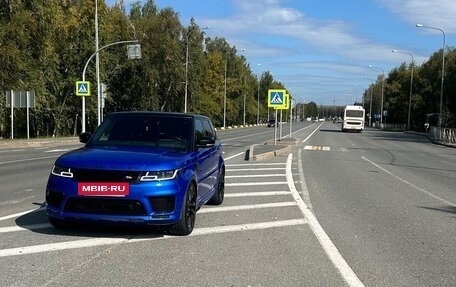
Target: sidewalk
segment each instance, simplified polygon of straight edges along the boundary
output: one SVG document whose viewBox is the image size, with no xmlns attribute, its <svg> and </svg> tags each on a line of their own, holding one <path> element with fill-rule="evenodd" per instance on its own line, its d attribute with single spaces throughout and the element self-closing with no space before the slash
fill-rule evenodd
<svg viewBox="0 0 456 287">
<path fill-rule="evenodd" d="M 50 147 L 60 145 L 73 145 L 80 144 L 78 137 L 60 137 L 58 138 L 42 138 L 20 139 L 0 139 L 0 149 L 12 149 L 19 148 L 40 147 Z"/>
</svg>

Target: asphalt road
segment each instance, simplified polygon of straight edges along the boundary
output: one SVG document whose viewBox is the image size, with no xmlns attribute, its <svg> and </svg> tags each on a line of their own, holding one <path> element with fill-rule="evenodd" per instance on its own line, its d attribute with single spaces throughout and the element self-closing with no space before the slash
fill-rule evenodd
<svg viewBox="0 0 456 287">
<path fill-rule="evenodd" d="M 252 144 L 261 144 L 274 138 L 274 129 L 262 126 L 222 131 L 217 132 L 223 143 L 227 170 L 225 202 L 220 206 L 205 206 L 198 212 L 195 231 L 189 237 L 172 237 L 159 232 L 139 229 L 118 230 L 80 228 L 58 231 L 50 227 L 42 210 L 29 211 L 39 208 L 43 201 L 45 183 L 54 159 L 66 150 L 76 148 L 79 144 L 51 147 L 40 147 L 0 150 L 0 269 L 3 286 L 315 286 L 453 286 L 456 278 L 455 248 L 453 243 L 456 206 L 456 149 L 431 144 L 424 136 L 369 130 L 360 133 L 341 133 L 338 125 L 328 123 L 295 123 L 292 136 L 299 141 L 291 154 L 267 158 L 260 161 L 244 161 L 245 150 Z M 285 124 L 282 136 L 287 136 L 288 128 Z"/>
</svg>

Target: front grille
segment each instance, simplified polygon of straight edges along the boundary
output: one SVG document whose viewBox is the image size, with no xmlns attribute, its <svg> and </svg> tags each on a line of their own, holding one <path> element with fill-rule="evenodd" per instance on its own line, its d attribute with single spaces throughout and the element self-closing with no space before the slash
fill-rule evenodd
<svg viewBox="0 0 456 287">
<path fill-rule="evenodd" d="M 80 182 L 124 182 L 135 183 L 139 182 L 142 173 L 137 171 L 108 170 L 86 169 L 74 168 L 76 169 L 72 169 L 73 175 L 73 180 Z"/>
<path fill-rule="evenodd" d="M 146 215 L 145 209 L 141 202 L 136 200 L 132 200 L 121 198 L 101 198 L 81 197 L 76 198 L 70 198 L 67 202 L 65 207 L 65 211 L 69 212 L 99 214 L 124 215 Z"/>
<path fill-rule="evenodd" d="M 175 197 L 173 196 L 163 196 L 161 197 L 150 197 L 149 200 L 150 203 L 154 212 L 159 213 L 168 213 L 173 211 L 175 207 Z"/>
</svg>

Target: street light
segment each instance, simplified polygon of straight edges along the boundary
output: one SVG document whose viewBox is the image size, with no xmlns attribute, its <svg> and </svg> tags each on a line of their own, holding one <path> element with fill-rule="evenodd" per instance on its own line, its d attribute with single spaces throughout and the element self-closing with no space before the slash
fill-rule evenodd
<svg viewBox="0 0 456 287">
<path fill-rule="evenodd" d="M 223 123 L 223 129 L 226 129 L 226 107 L 227 97 L 226 99 L 227 93 L 227 61 L 225 61 L 224 81 L 224 106 Z"/>
<path fill-rule="evenodd" d="M 82 80 L 84 83 L 85 79 L 85 76 L 86 70 L 91 59 L 95 56 L 102 50 L 111 46 L 120 44 L 133 43 L 137 43 L 140 41 L 136 40 L 132 40 L 128 41 L 120 41 L 108 44 L 102 47 L 95 51 L 96 52 L 92 54 L 87 61 L 84 67 L 82 75 Z M 84 132 L 86 131 L 85 112 L 85 96 L 82 96 L 82 132 Z"/>
<path fill-rule="evenodd" d="M 246 124 L 245 120 L 246 118 L 246 94 L 244 90 L 243 101 L 243 126 L 247 125 Z M 246 85 L 246 75 L 244 75 L 244 88 Z M 244 48 L 239 51 L 244 52 L 247 50 Z"/>
<path fill-rule="evenodd" d="M 260 75 L 258 75 L 258 84 L 257 101 L 257 125 L 259 125 L 259 107 L 260 107 L 259 103 L 260 89 L 260 81 L 261 83 Z M 262 65 L 260 64 L 256 65 L 259 67 Z M 269 107 L 268 110 L 269 112 Z M 268 119 L 269 121 L 269 118 Z"/>
<path fill-rule="evenodd" d="M 184 106 L 184 113 L 187 113 L 188 91 L 188 73 L 189 55 L 189 36 L 192 30 L 190 28 L 186 36 L 186 52 L 185 71 L 185 87 Z M 205 26 L 204 25 L 203 30 L 209 29 L 209 26 Z M 201 33 L 204 34 L 204 31 Z"/>
<path fill-rule="evenodd" d="M 407 121 L 407 129 L 410 130 L 410 123 L 411 107 L 412 89 L 413 82 L 413 78 L 414 60 L 414 56 L 410 53 L 396 50 L 392 50 L 393 53 L 397 53 L 406 54 L 410 56 L 412 60 L 411 69 L 410 89 L 409 98 L 408 112 Z"/>
<path fill-rule="evenodd" d="M 383 75 L 382 76 L 382 83 L 381 100 L 381 106 L 380 121 L 381 127 L 383 123 L 383 110 L 384 94 L 384 90 L 385 74 L 384 69 L 380 67 L 372 66 L 374 65 L 369 65 L 370 68 L 374 69 L 378 69 L 382 70 Z"/>
<path fill-rule="evenodd" d="M 439 128 L 441 128 L 442 120 L 442 108 L 443 94 L 444 76 L 445 56 L 445 33 L 442 29 L 434 27 L 425 26 L 421 24 L 416 24 L 416 27 L 421 28 L 425 28 L 430 29 L 437 30 L 441 32 L 443 36 L 442 56 L 442 62 L 441 81 L 440 101 L 439 113 L 439 117 L 438 124 Z"/>
</svg>

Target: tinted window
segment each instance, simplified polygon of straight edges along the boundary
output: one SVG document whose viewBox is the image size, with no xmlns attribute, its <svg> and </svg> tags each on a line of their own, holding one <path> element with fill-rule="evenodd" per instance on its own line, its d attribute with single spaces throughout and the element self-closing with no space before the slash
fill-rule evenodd
<svg viewBox="0 0 456 287">
<path fill-rule="evenodd" d="M 96 132 L 93 137 L 90 144 L 97 145 L 135 145 L 154 146 L 167 148 L 188 149 L 190 145 L 191 141 L 192 122 L 191 118 L 167 116 L 136 114 L 138 115 L 125 114 L 108 117 Z"/>
<path fill-rule="evenodd" d="M 361 110 L 347 110 L 346 113 L 346 117 L 363 117 L 363 111 Z"/>
</svg>

